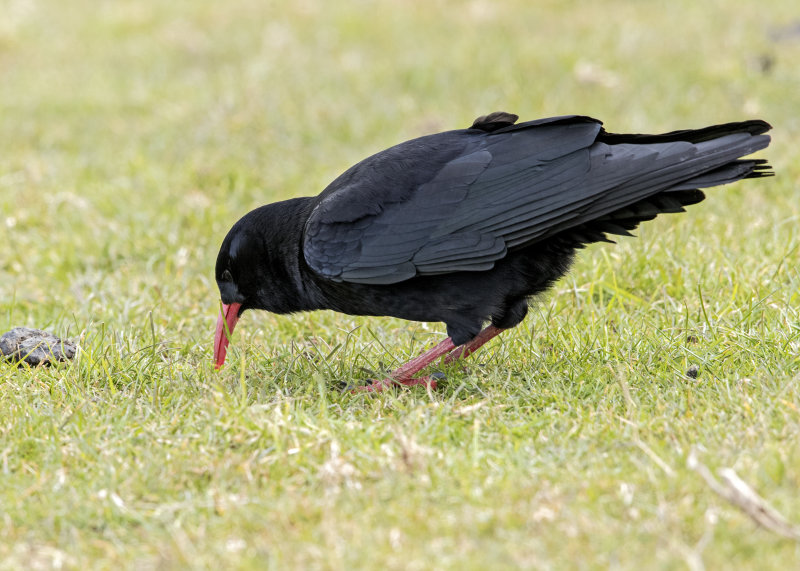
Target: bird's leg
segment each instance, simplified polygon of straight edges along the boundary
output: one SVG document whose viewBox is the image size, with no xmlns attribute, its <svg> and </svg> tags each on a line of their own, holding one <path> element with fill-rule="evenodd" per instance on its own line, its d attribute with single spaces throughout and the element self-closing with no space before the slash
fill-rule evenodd
<svg viewBox="0 0 800 571">
<path fill-rule="evenodd" d="M 430 385 L 432 389 L 436 387 L 436 381 L 428 377 L 414 378 L 414 375 L 429 365 L 435 360 L 449 353 L 456 348 L 449 336 L 431 349 L 412 359 L 395 370 L 387 378 L 380 380 L 375 380 L 369 385 L 360 389 L 365 391 L 376 392 L 382 391 L 393 383 L 408 386 L 412 386 L 421 384 Z"/>
<path fill-rule="evenodd" d="M 414 375 L 439 358 L 446 355 L 444 362 L 449 363 L 467 357 L 489 341 L 504 331 L 504 329 L 489 325 L 471 340 L 460 346 L 455 346 L 449 337 L 431 349 L 404 364 L 391 373 L 387 378 L 374 381 L 369 385 L 360 389 L 365 391 L 376 392 L 382 391 L 393 383 L 405 386 L 428 385 L 432 388 L 436 389 L 436 380 L 429 376 L 415 378 Z"/>
<path fill-rule="evenodd" d="M 489 325 L 471 340 L 464 344 L 455 348 L 451 353 L 447 355 L 444 362 L 448 364 L 460 359 L 467 357 L 493 338 L 506 330 L 492 325 Z"/>
</svg>

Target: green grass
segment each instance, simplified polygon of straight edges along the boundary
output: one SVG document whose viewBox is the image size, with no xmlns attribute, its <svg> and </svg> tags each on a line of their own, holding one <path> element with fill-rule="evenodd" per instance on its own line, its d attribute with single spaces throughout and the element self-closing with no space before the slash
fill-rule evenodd
<svg viewBox="0 0 800 571">
<path fill-rule="evenodd" d="M 713 492 L 686 463 L 692 448 L 709 468 L 731 467 L 789 519 L 800 523 L 800 172 L 796 157 L 800 139 L 800 38 L 772 39 L 771 33 L 796 23 L 796 3 L 656 2 L 339 2 L 0 0 L 0 332 L 23 324 L 81 340 L 80 358 L 57 368 L 30 370 L 0 364 L 0 568 L 186 568 L 455 569 L 520 568 L 794 568 L 800 561 L 800 545 L 764 530 Z M 374 396 L 340 392 L 341 383 L 366 380 L 442 338 L 443 326 L 320 312 L 286 317 L 248 313 L 237 329 L 229 362 L 220 374 L 211 369 L 211 345 L 218 301 L 212 266 L 226 229 L 244 212 L 275 199 L 317 193 L 345 167 L 382 148 L 420 134 L 468 125 L 477 116 L 501 108 L 527 119 L 570 112 L 598 116 L 611 131 L 663 131 L 760 116 L 776 126 L 767 153 L 779 176 L 712 190 L 705 203 L 645 225 L 637 238 L 589 248 L 551 294 L 538 302 L 524 324 L 487 347 L 464 370 L 452 366 L 440 391 L 419 388 Z M 696 381 L 684 375 L 692 364 L 700 369 Z"/>
</svg>

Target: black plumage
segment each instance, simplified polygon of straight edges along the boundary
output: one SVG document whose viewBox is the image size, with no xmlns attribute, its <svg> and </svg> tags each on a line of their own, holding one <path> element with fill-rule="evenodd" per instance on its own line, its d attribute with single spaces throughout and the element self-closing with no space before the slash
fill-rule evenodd
<svg viewBox="0 0 800 571">
<path fill-rule="evenodd" d="M 641 222 L 704 200 L 703 188 L 772 174 L 764 160 L 740 158 L 769 146 L 768 123 L 755 120 L 656 135 L 608 134 L 597 120 L 580 116 L 566 116 L 515 124 L 517 116 L 500 112 L 477 119 L 470 128 L 431 135 L 408 141 L 371 156 L 347 170 L 316 197 L 297 198 L 257 208 L 236 223 L 223 241 L 215 271 L 225 311 L 219 322 L 214 354 L 220 367 L 228 340 L 222 329 L 232 329 L 243 310 L 264 309 L 278 313 L 325 309 L 360 315 L 388 315 L 411 320 L 444 322 L 454 345 L 462 345 L 475 337 L 487 321 L 500 330 L 517 325 L 526 316 L 529 298 L 547 289 L 569 269 L 575 250 L 595 241 L 608 241 L 607 234 L 627 235 Z"/>
</svg>

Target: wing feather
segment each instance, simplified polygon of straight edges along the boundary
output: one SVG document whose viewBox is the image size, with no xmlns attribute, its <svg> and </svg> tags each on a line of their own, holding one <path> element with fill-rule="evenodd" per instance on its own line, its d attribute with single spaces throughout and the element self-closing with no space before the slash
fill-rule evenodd
<svg viewBox="0 0 800 571">
<path fill-rule="evenodd" d="M 729 182 L 753 170 L 753 161 L 738 163 L 734 160 L 766 146 L 770 138 L 744 129 L 711 139 L 679 140 L 672 134 L 646 137 L 643 145 L 636 138 L 606 134 L 598 121 L 586 117 L 568 116 L 513 125 L 507 120 L 490 122 L 478 128 L 443 133 L 409 141 L 366 159 L 344 173 L 321 194 L 306 223 L 303 250 L 307 264 L 317 273 L 332 280 L 374 284 L 392 284 L 420 275 L 489 269 L 510 250 L 629 207 L 633 217 L 654 216 L 659 212 L 682 209 L 680 200 L 672 206 L 664 193 L 640 207 L 631 206 L 668 189 L 681 190 Z M 628 231 L 621 223 L 608 220 L 592 230 L 623 234 Z"/>
</svg>

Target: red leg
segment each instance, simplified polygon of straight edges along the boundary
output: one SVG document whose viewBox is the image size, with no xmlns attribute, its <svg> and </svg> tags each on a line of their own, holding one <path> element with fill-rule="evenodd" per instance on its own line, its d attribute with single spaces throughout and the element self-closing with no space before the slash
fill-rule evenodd
<svg viewBox="0 0 800 571">
<path fill-rule="evenodd" d="M 396 369 L 385 379 L 373 381 L 369 386 L 361 387 L 360 390 L 375 392 L 379 392 L 394 383 L 401 384 L 407 386 L 413 386 L 419 384 L 430 384 L 432 388 L 435 388 L 436 382 L 428 377 L 414 379 L 414 375 L 429 365 L 438 358 L 451 352 L 455 347 L 449 337 L 434 347 Z"/>
<path fill-rule="evenodd" d="M 464 344 L 457 347 L 453 345 L 452 341 L 449 337 L 421 355 L 409 361 L 391 373 L 386 379 L 376 380 L 366 387 L 360 387 L 359 390 L 373 392 L 380 392 L 392 384 L 398 384 L 406 386 L 427 385 L 435 390 L 437 381 L 429 376 L 414 378 L 414 375 L 442 356 L 446 355 L 444 362 L 449 363 L 459 359 L 467 357 L 490 340 L 505 330 L 491 325 L 481 331 L 476 337 Z"/>
<path fill-rule="evenodd" d="M 445 359 L 445 363 L 450 363 L 456 360 L 467 357 L 490 340 L 502 333 L 505 329 L 498 328 L 490 324 L 480 332 L 476 337 L 452 351 Z"/>
</svg>

